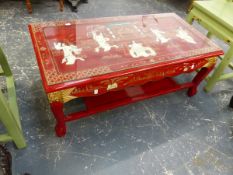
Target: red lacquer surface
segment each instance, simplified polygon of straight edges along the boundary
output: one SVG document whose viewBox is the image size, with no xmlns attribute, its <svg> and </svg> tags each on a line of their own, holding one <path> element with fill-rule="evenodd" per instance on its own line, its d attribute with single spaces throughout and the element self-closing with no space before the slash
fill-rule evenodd
<svg viewBox="0 0 233 175">
<path fill-rule="evenodd" d="M 29 25 L 32 40 L 44 87 L 49 99 L 51 108 L 57 122 L 55 128 L 57 136 L 64 136 L 66 132 L 66 122 L 82 118 L 92 114 L 141 100 L 184 89 L 188 89 L 188 96 L 196 95 L 198 86 L 214 67 L 216 60 L 214 57 L 223 54 L 222 50 L 191 26 L 174 14 L 151 14 L 153 15 L 115 17 L 67 21 L 49 22 Z M 63 113 L 63 104 L 71 100 L 82 96 L 86 109 L 67 115 Z M 184 73 L 189 73 L 197 70 L 199 70 L 191 82 L 179 83 L 175 81 L 174 77 Z"/>
<path fill-rule="evenodd" d="M 70 21 L 65 21 L 30 24 L 29 28 L 37 58 L 38 64 L 39 65 L 44 87 L 47 93 L 71 87 L 85 85 L 85 82 L 91 82 L 104 80 L 108 77 L 118 77 L 122 75 L 135 73 L 144 70 L 149 70 L 153 68 L 179 63 L 198 60 L 222 54 L 222 51 L 213 43 L 185 22 L 175 14 L 160 14 L 156 15 L 152 15 L 116 17 Z M 75 59 L 74 64 L 68 64 L 63 60 L 65 56 L 63 49 L 56 49 L 55 45 L 61 43 L 67 46 L 74 46 L 79 49 L 81 49 L 81 53 L 71 52 L 72 56 L 82 59 Z M 145 56 L 133 57 L 130 51 L 133 42 L 141 44 L 144 47 L 151 48 L 155 51 L 149 56 Z M 98 43 L 93 36 L 102 34 L 111 48 L 103 49 Z M 180 30 L 185 31 L 193 40 L 189 42 L 178 37 Z M 161 41 L 152 30 L 157 30 L 166 39 Z"/>
</svg>

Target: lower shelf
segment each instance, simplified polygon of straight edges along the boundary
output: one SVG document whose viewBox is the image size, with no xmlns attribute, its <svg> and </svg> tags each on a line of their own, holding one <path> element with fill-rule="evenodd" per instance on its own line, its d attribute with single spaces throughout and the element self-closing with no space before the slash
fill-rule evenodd
<svg viewBox="0 0 233 175">
<path fill-rule="evenodd" d="M 65 121 L 70 121 L 85 117 L 96 113 L 108 110 L 131 103 L 150 98 L 164 94 L 166 94 L 180 90 L 188 88 L 194 85 L 191 82 L 183 84 L 179 84 L 171 78 L 165 78 L 165 79 L 158 81 L 150 82 L 140 86 L 127 87 L 127 88 L 117 91 L 111 91 L 105 94 L 97 96 L 89 97 L 84 97 L 83 100 L 86 106 L 86 110 L 74 113 L 67 116 L 66 117 Z"/>
</svg>

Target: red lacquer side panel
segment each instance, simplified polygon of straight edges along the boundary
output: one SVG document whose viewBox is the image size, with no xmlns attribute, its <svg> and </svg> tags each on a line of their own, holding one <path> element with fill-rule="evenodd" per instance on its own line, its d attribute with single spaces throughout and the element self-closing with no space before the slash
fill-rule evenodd
<svg viewBox="0 0 233 175">
<path fill-rule="evenodd" d="M 145 71 L 141 71 L 123 76 L 108 79 L 99 81 L 94 81 L 89 83 L 82 86 L 78 86 L 71 88 L 71 90 L 69 96 L 83 97 L 100 95 L 106 93 L 110 91 L 117 91 L 131 86 L 140 85 L 144 84 L 150 81 L 156 81 L 161 80 L 168 77 L 173 77 L 179 75 L 183 73 L 189 73 L 193 71 L 197 70 L 203 67 L 207 67 L 209 62 L 215 58 L 212 58 L 208 59 L 202 59 L 176 64 L 165 66 L 158 68 L 152 69 Z"/>
<path fill-rule="evenodd" d="M 51 92 L 63 89 L 79 86 L 87 86 L 88 82 L 93 82 L 105 80 L 109 78 L 118 77 L 128 74 L 134 75 L 134 73 L 144 70 L 182 62 L 182 60 L 189 61 L 193 61 L 219 55 L 223 52 L 213 43 L 197 31 L 191 26 L 187 24 L 180 18 L 174 14 L 153 14 L 149 15 L 104 18 L 83 20 L 51 22 L 35 24 L 30 24 L 29 27 L 43 82 L 46 92 Z"/>
</svg>

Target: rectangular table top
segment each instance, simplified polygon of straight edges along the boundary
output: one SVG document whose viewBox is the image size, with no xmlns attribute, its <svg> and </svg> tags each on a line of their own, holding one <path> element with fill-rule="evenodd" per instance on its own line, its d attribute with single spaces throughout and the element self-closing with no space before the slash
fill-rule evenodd
<svg viewBox="0 0 233 175">
<path fill-rule="evenodd" d="M 119 75 L 156 67 L 163 65 L 170 64 L 187 60 L 205 58 L 222 54 L 222 50 L 207 38 L 175 14 L 171 13 L 157 14 L 131 16 L 113 17 L 67 21 L 60 21 L 29 24 L 29 28 L 43 83 L 46 92 L 50 92 L 66 88 L 81 83 L 111 76 L 119 76 Z"/>
</svg>

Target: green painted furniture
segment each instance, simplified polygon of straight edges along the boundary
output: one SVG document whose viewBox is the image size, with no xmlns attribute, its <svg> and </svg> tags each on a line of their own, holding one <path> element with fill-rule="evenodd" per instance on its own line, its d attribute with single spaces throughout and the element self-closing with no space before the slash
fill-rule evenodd
<svg viewBox="0 0 233 175">
<path fill-rule="evenodd" d="M 17 148 L 24 148 L 26 145 L 25 139 L 24 139 L 20 122 L 19 114 L 17 105 L 15 88 L 14 83 L 14 79 L 11 71 L 5 56 L 3 52 L 0 47 L 0 76 L 4 76 L 6 79 L 7 97 L 4 95 L 0 89 L 0 120 L 6 129 L 7 133 L 5 134 L 1 134 L 0 137 L 0 142 L 5 142 L 12 141 L 16 144 Z"/>
<path fill-rule="evenodd" d="M 220 39 L 227 43 L 229 45 L 229 49 L 228 50 L 223 57 L 220 57 L 221 61 L 219 65 L 215 68 L 214 72 L 207 80 L 207 85 L 204 87 L 207 92 L 212 90 L 216 82 L 230 78 L 233 78 L 233 73 L 224 73 L 225 68 L 229 66 L 232 70 L 233 69 L 233 65 L 231 62 L 233 58 L 233 0 L 211 0 L 207 1 L 194 1 L 192 8 L 189 13 L 187 17 L 187 20 L 191 25 L 195 19 L 202 26 L 208 30 L 207 38 L 208 37 L 215 36 Z"/>
</svg>

